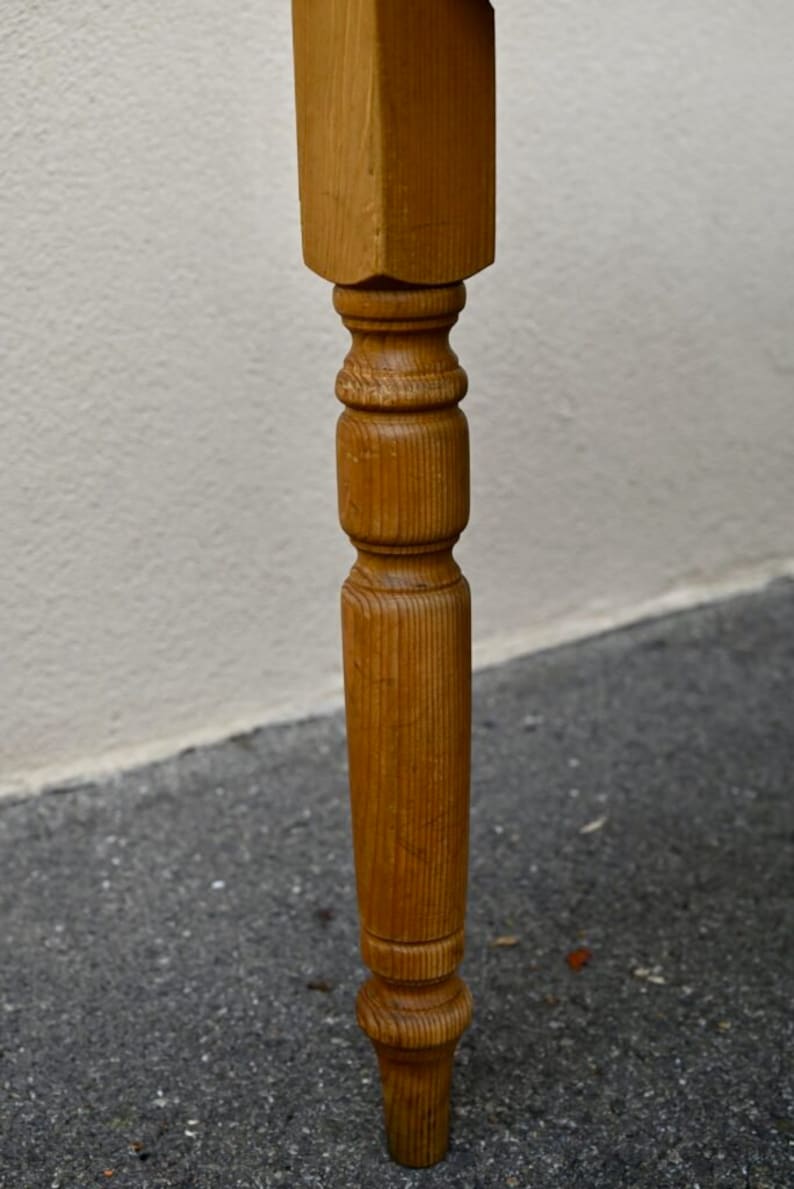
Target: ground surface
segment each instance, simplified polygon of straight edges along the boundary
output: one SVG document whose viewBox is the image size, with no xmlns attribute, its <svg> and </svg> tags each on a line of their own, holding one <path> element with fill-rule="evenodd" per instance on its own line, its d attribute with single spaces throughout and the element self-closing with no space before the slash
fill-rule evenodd
<svg viewBox="0 0 794 1189">
<path fill-rule="evenodd" d="M 456 1076 L 453 1148 L 446 1163 L 427 1173 L 398 1169 L 384 1158 L 373 1058 L 351 1015 L 359 968 L 346 801 L 343 730 L 338 718 L 270 729 L 103 784 L 0 805 L 0 1186 L 5 1189 L 77 1189 L 97 1185 L 187 1189 L 469 1187 L 543 1189 L 785 1189 L 794 1187 L 794 1081 L 792 1077 L 794 974 L 794 585 L 778 583 L 763 593 L 511 663 L 480 675 L 476 684 L 473 850 L 466 974 L 476 999 L 476 1023 L 461 1045 Z M 576 974 L 565 956 L 586 943 L 593 960 Z M 513 935 L 518 944 L 493 946 L 494 939 Z"/>
</svg>

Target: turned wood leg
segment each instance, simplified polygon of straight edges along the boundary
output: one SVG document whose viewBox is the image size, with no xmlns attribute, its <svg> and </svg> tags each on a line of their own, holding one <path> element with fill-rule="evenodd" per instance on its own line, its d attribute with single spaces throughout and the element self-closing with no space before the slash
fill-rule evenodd
<svg viewBox="0 0 794 1189">
<path fill-rule="evenodd" d="M 466 377 L 448 343 L 448 333 L 466 299 L 463 284 L 444 288 L 375 290 L 336 287 L 335 306 L 353 337 L 353 347 L 337 380 L 337 396 L 347 406 L 337 426 L 340 519 L 358 553 L 342 599 L 347 721 L 353 825 L 363 957 L 373 974 L 358 996 L 358 1020 L 375 1045 L 382 1073 L 388 1141 L 393 1158 L 409 1166 L 439 1161 L 447 1148 L 450 1077 L 455 1044 L 471 1019 L 471 996 L 455 972 L 462 956 L 467 869 L 470 729 L 470 604 L 468 586 L 452 556 L 452 548 L 468 518 L 468 431 L 458 403 L 466 393 Z"/>
<path fill-rule="evenodd" d="M 470 724 L 470 594 L 451 552 L 468 516 L 468 441 L 466 420 L 459 407 L 467 382 L 447 339 L 466 298 L 462 280 L 492 261 L 494 222 L 494 90 L 492 9 L 485 0 L 293 0 L 298 135 L 304 258 L 309 267 L 335 283 L 334 304 L 353 340 L 335 389 L 345 408 L 337 426 L 340 519 L 358 554 L 343 591 L 343 635 L 352 814 L 363 957 L 372 974 L 357 996 L 358 1021 L 374 1043 L 380 1066 L 390 1152 L 401 1163 L 420 1167 L 442 1159 L 448 1144 L 450 1082 L 454 1049 L 472 1014 L 469 992 L 456 972 L 462 956 L 467 867 Z"/>
</svg>

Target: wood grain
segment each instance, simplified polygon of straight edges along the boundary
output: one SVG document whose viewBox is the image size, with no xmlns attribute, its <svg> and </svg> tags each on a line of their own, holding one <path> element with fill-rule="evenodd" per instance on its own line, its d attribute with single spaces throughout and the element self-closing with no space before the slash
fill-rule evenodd
<svg viewBox="0 0 794 1189">
<path fill-rule="evenodd" d="M 342 608 L 351 800 L 363 955 L 373 974 L 358 996 L 358 1020 L 375 1044 L 381 1068 L 389 1148 L 400 1163 L 419 1166 L 438 1161 L 447 1148 L 449 1088 L 454 1047 L 471 1016 L 470 994 L 455 972 L 462 955 L 467 873 L 471 683 L 469 590 L 451 551 L 468 518 L 468 437 L 466 419 L 458 407 L 468 383 L 447 338 L 465 299 L 463 285 L 432 289 L 377 291 L 336 287 L 335 304 L 354 340 L 337 382 L 337 394 L 346 407 L 337 427 L 340 520 L 359 554 L 343 591 Z"/>
<path fill-rule="evenodd" d="M 336 283 L 355 284 L 380 275 L 416 284 L 444 284 L 466 278 L 492 262 L 494 249 L 494 89 L 493 12 L 487 0 L 293 0 L 296 92 L 304 257 L 309 268 Z"/>
<path fill-rule="evenodd" d="M 492 261 L 494 240 L 494 17 L 489 0 L 293 0 L 297 116 L 304 257 L 310 268 L 337 284 L 333 301 L 353 339 L 335 390 L 345 406 L 337 434 L 340 519 L 358 554 L 341 599 L 353 831 L 363 956 L 372 973 L 357 997 L 357 1016 L 379 1055 L 389 1149 L 405 1165 L 424 1166 L 442 1159 L 448 1144 L 450 1083 L 455 1045 L 472 1016 L 470 994 L 456 972 L 463 953 L 468 841 L 471 694 L 470 593 L 451 552 L 468 519 L 468 429 L 460 404 L 468 385 L 448 337 L 466 298 L 462 280 Z"/>
</svg>

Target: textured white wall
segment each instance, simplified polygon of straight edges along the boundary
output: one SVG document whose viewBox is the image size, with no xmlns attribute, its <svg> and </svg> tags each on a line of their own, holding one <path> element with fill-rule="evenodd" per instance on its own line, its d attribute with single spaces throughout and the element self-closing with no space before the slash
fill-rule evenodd
<svg viewBox="0 0 794 1189">
<path fill-rule="evenodd" d="M 6 0 L 0 34 L 0 345 L 3 393 L 0 408 L 0 788 L 94 768 L 316 704 L 339 684 L 337 588 L 350 559 L 334 507 L 332 379 L 346 345 L 325 285 L 300 268 L 287 0 L 134 0 L 37 4 Z M 587 616 L 621 617 L 674 588 L 722 582 L 744 568 L 771 569 L 794 554 L 794 10 L 789 0 L 622 0 L 603 6 L 584 0 L 497 3 L 500 49 L 500 260 L 476 280 L 455 342 L 471 375 L 475 514 L 460 555 L 475 589 L 476 635 L 486 654 L 559 633 Z"/>
</svg>

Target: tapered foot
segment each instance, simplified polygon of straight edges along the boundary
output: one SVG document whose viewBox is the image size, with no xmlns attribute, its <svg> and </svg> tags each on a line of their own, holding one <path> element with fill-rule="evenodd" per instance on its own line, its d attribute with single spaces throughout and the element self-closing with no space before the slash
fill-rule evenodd
<svg viewBox="0 0 794 1189">
<path fill-rule="evenodd" d="M 410 987 L 390 983 L 376 976 L 362 986 L 357 1003 L 359 1023 L 373 1041 L 380 1067 L 388 1148 L 393 1160 L 410 1167 L 426 1167 L 441 1161 L 448 1150 L 451 1078 L 455 1050 L 459 1037 L 471 1021 L 472 1007 L 469 990 L 459 977 L 454 975 L 437 983 Z"/>
<path fill-rule="evenodd" d="M 398 1163 L 411 1167 L 425 1167 L 438 1163 L 446 1154 L 449 1143 L 449 1107 L 454 1045 L 412 1053 L 376 1045 L 382 1084 L 387 1142 L 390 1155 Z"/>
</svg>

